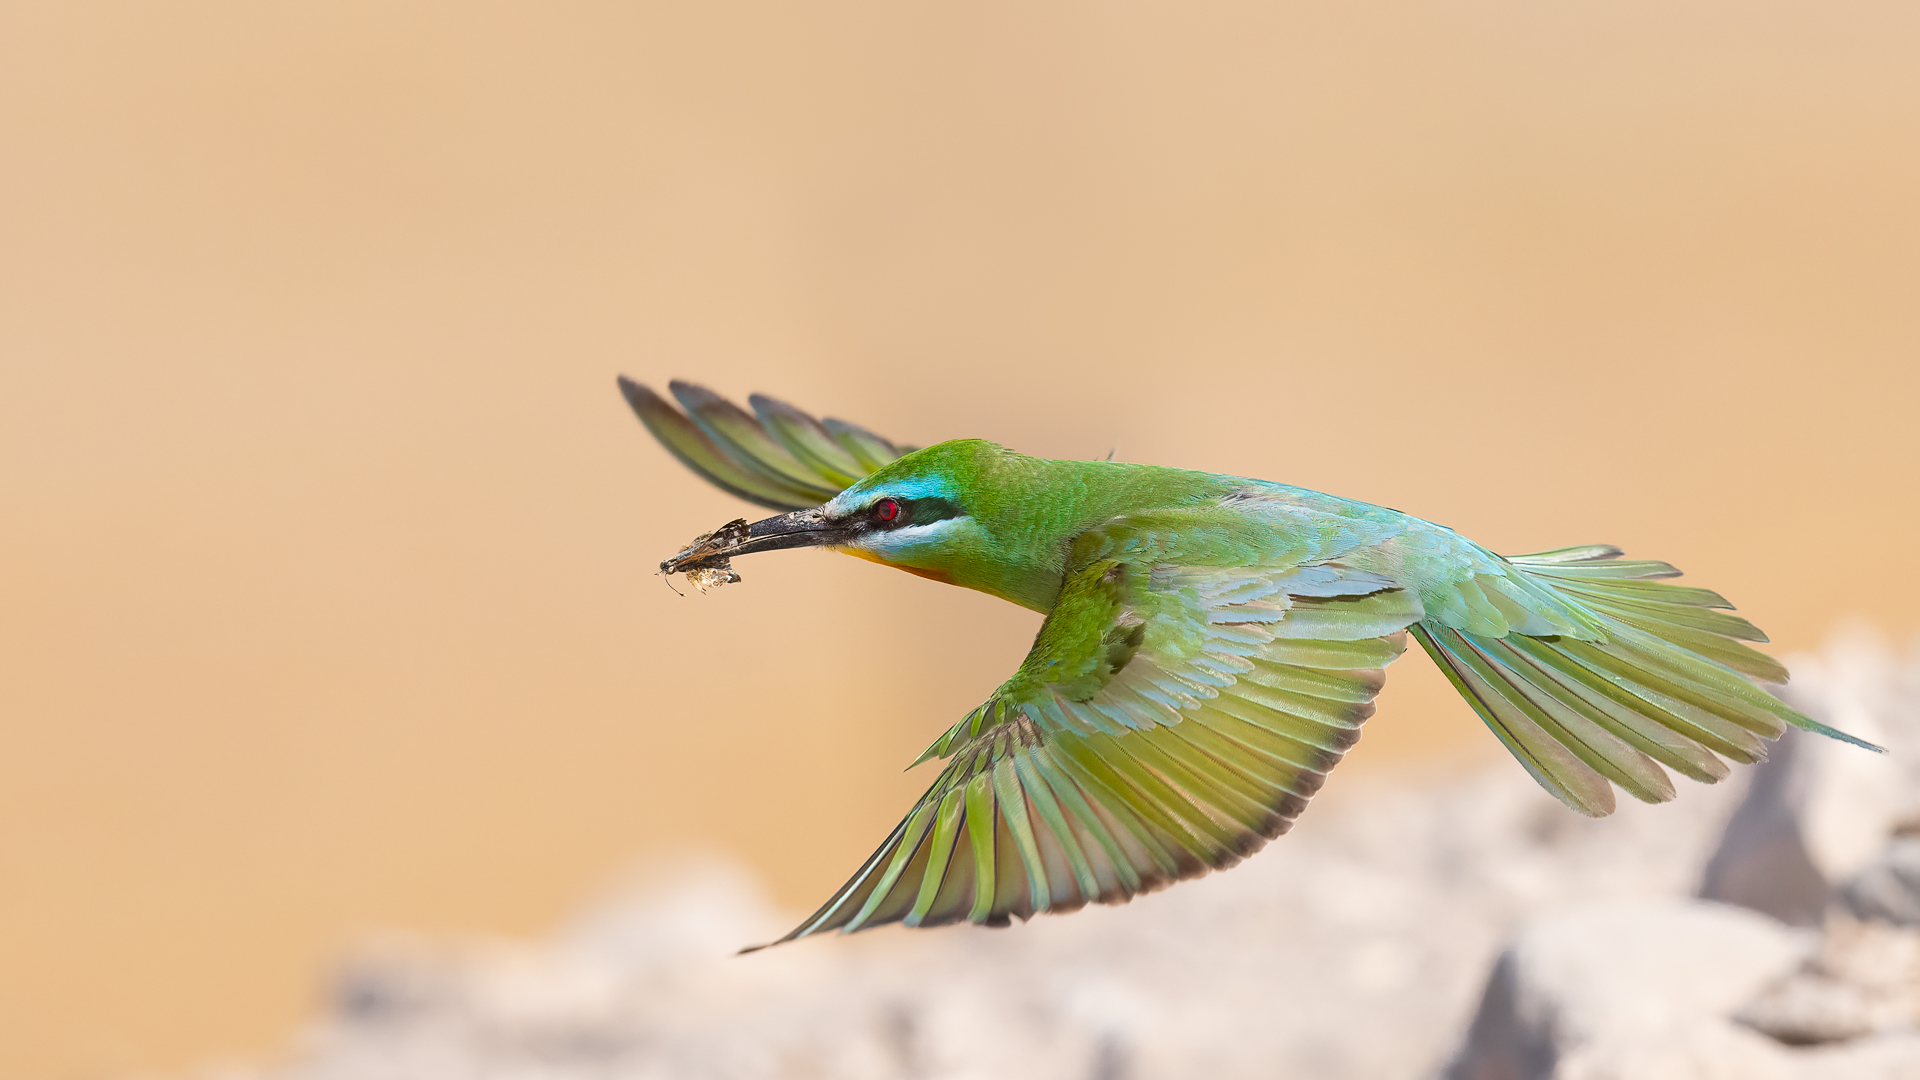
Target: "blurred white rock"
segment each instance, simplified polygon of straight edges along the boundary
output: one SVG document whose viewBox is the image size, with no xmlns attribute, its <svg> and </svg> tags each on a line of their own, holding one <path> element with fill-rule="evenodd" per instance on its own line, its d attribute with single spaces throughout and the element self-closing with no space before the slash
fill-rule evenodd
<svg viewBox="0 0 1920 1080">
<path fill-rule="evenodd" d="M 1526 1077 L 1589 1080 L 1659 1076 L 1687 1077 L 1787 1075 L 1770 1063 L 1775 1047 L 1759 1036 L 1737 1031 L 1727 1017 L 1766 987 L 1796 969 L 1812 942 L 1765 915 L 1732 906 L 1685 900 L 1657 900 L 1580 907 L 1534 920 L 1523 929 L 1498 960 L 1461 1055 L 1449 1072 L 1449 1080 L 1503 1080 Z"/>
<path fill-rule="evenodd" d="M 1840 635 L 1822 654 L 1791 657 L 1792 683 L 1784 690 L 1787 700 L 1814 718 L 1889 749 L 1880 755 L 1827 738 L 1791 729 L 1773 748 L 1770 760 L 1754 768 L 1747 792 L 1703 873 L 1701 896 L 1758 909 L 1795 925 L 1816 925 L 1837 890 L 1883 857 L 1885 846 L 1905 823 L 1920 825 L 1920 715 L 1920 658 L 1897 659 L 1881 637 L 1859 627 Z"/>
<path fill-rule="evenodd" d="M 1857 940 L 1791 929 L 1755 912 L 1689 900 L 1711 853 L 1730 850 L 1727 825 L 1750 769 L 1721 786 L 1683 784 L 1677 801 L 1657 808 L 1626 802 L 1612 818 L 1588 821 L 1557 804 L 1508 761 L 1485 770 L 1435 776 L 1337 773 L 1294 831 L 1239 867 L 1132 902 L 1000 930 L 891 928 L 734 955 L 739 946 L 772 939 L 799 918 L 772 905 L 749 873 L 722 857 L 668 859 L 543 942 L 432 941 L 399 936 L 372 943 L 338 975 L 333 1004 L 273 1080 L 641 1080 L 645 1078 L 1270 1078 L 1417 1080 L 1452 1071 L 1479 1080 L 1690 1080 L 1697 1077 L 1798 1080 L 1920 1076 L 1920 1038 L 1899 1012 L 1913 974 L 1885 923 L 1865 923 Z M 1818 922 L 1836 883 L 1867 895 L 1876 866 L 1903 882 L 1886 840 L 1912 813 L 1909 773 L 1847 812 L 1817 792 L 1855 765 L 1774 771 L 1782 790 L 1746 798 L 1799 848 L 1798 872 L 1818 885 L 1805 921 Z M 1920 665 L 1854 661 L 1828 653 L 1801 682 L 1810 710 L 1869 709 L 1905 771 L 1920 757 Z M 1744 862 L 1755 908 L 1793 890 L 1762 861 Z M 1507 1054 L 1475 1056 L 1495 1015 L 1507 1018 Z"/>
<path fill-rule="evenodd" d="M 1859 917 L 1912 926 L 1920 924 L 1920 836 L 1897 836 L 1882 848 L 1878 856 L 1864 867 L 1844 887 L 1843 896 L 1850 909 Z"/>
<path fill-rule="evenodd" d="M 1799 817 L 1810 857 L 1829 883 L 1844 882 L 1867 865 L 1904 820 L 1920 824 L 1920 736 L 1911 719 L 1920 708 L 1920 679 L 1915 679 L 1911 664 L 1900 664 L 1883 638 L 1865 627 L 1848 629 L 1818 655 L 1792 657 L 1793 681 L 1786 690 L 1788 700 L 1824 722 L 1888 749 L 1889 754 L 1871 754 L 1829 739 L 1800 735 L 1809 774 Z"/>
<path fill-rule="evenodd" d="M 1920 1026 L 1920 929 L 1874 921 L 1860 922 L 1841 915 L 1830 921 L 1817 948 L 1803 968 L 1744 1006 L 1737 1019 L 1787 1045 L 1813 1045 L 1838 1042 L 1870 1035 L 1909 1032 Z"/>
<path fill-rule="evenodd" d="M 1326 1078 L 1418 1077 L 1433 1072 L 1458 1039 L 1496 944 L 1527 911 L 1580 899 L 1676 896 L 1687 891 L 1735 792 L 1697 786 L 1670 807 L 1627 806 L 1613 820 L 1589 821 L 1564 810 L 1503 761 L 1497 769 L 1415 784 L 1382 775 L 1339 777 L 1292 834 L 1237 868 L 1114 908 L 1099 908 L 1003 930 L 877 931 L 733 956 L 739 946 L 776 937 L 796 916 L 774 911 L 749 875 L 721 859 L 683 860 L 601 903 L 545 943 L 377 943 L 340 974 L 333 1013 L 315 1028 L 279 1080 L 651 1077 L 1269 1077 L 1279 1070 Z"/>
<path fill-rule="evenodd" d="M 1814 717 L 1890 748 L 1887 756 L 1795 731 L 1779 744 L 1772 760 L 1758 768 L 1703 872 L 1702 894 L 1752 909 L 1675 901 L 1634 908 L 1615 906 L 1543 915 L 1525 925 L 1502 954 L 1450 1076 L 1454 1080 L 1601 1080 L 1649 1077 L 1777 1077 L 1789 1080 L 1920 1076 L 1920 919 L 1920 844 L 1911 838 L 1920 814 L 1920 661 L 1898 662 L 1878 639 L 1855 632 L 1818 657 L 1795 659 L 1793 702 Z M 1809 927 L 1795 932 L 1757 912 Z"/>
<path fill-rule="evenodd" d="M 1673 900 L 1573 909 L 1532 920 L 1515 938 L 1497 962 L 1461 1052 L 1447 1072 L 1445 1080 L 1711 1080 L 1741 1078 L 1768 1080 L 1912 1080 L 1920 1068 L 1920 930 L 1836 917 L 1820 932 L 1797 930 L 1755 912 L 1700 901 Z"/>
</svg>

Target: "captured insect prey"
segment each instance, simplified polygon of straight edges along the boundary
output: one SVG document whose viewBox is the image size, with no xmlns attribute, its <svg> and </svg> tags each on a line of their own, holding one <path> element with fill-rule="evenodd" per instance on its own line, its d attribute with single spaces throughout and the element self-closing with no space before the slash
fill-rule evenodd
<svg viewBox="0 0 1920 1080">
<path fill-rule="evenodd" d="M 715 531 L 699 535 L 684 549 L 660 564 L 660 574 L 669 575 L 682 572 L 697 591 L 704 594 L 723 585 L 740 582 L 741 578 L 731 567 L 729 558 L 718 553 L 736 547 L 747 539 L 749 526 L 745 518 L 728 522 Z"/>
</svg>

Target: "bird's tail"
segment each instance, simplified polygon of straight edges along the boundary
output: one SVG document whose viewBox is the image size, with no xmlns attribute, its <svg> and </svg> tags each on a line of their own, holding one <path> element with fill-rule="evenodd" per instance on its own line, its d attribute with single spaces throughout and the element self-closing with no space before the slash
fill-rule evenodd
<svg viewBox="0 0 1920 1080">
<path fill-rule="evenodd" d="M 1581 813 L 1601 817 L 1615 809 L 1609 780 L 1645 802 L 1666 801 L 1676 793 L 1663 765 L 1698 781 L 1713 782 L 1729 774 L 1724 758 L 1748 764 L 1766 759 L 1766 744 L 1792 725 L 1880 752 L 1881 748 L 1814 721 L 1751 682 L 1786 683 L 1785 667 L 1742 642 L 1767 638 L 1714 591 L 1659 582 L 1680 572 L 1665 562 L 1622 560 L 1618 547 L 1590 546 L 1508 558 L 1512 567 L 1590 617 L 1605 635 L 1596 640 L 1508 633 L 1500 638 L 1456 629 L 1428 620 L 1411 626 L 1414 636 L 1489 727 L 1544 788 Z"/>
</svg>

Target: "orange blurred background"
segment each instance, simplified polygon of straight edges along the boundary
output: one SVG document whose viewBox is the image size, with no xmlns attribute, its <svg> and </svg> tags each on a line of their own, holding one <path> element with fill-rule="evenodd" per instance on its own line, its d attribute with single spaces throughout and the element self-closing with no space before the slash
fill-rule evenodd
<svg viewBox="0 0 1920 1080">
<path fill-rule="evenodd" d="M 797 908 L 822 898 L 870 850 L 926 780 L 899 768 L 1013 668 L 1038 621 L 1030 612 L 828 554 L 750 559 L 742 587 L 681 599 L 649 575 L 659 558 L 744 508 L 680 471 L 627 414 L 612 379 L 691 377 L 737 397 L 759 389 L 914 443 L 975 434 L 1044 456 L 1121 457 L 1292 481 L 1421 513 L 1507 552 L 1602 540 L 1675 562 L 1734 598 L 1790 652 L 1855 614 L 1902 635 L 1915 630 L 1920 296 L 1920 9 L 1898 3 L 1018 4 L 11 3 L 0 17 L 0 1075 L 47 1080 L 271 1053 L 313 1004 L 329 956 L 368 929 L 535 933 L 652 851 L 711 842 L 744 856 Z M 1359 762 L 1498 752 L 1419 656 L 1400 666 Z"/>
</svg>

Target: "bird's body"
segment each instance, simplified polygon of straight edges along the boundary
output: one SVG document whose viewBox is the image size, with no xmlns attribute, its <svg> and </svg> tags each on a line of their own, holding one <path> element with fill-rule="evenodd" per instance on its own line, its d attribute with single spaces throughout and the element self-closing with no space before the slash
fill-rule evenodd
<svg viewBox="0 0 1920 1080">
<path fill-rule="evenodd" d="M 1511 752 L 1548 791 L 1587 815 L 1611 812 L 1614 784 L 1648 802 L 1674 797 L 1664 766 L 1709 783 L 1728 774 L 1724 759 L 1753 763 L 1789 723 L 1854 741 L 1791 710 L 1749 680 L 1786 681 L 1784 668 L 1741 642 L 1766 639 L 1714 592 L 1661 583 L 1679 571 L 1599 546 L 1507 558 L 1410 514 L 1280 483 L 1131 463 L 1037 459 L 969 438 L 905 453 L 866 431 L 755 396 L 753 417 L 698 387 L 674 384 L 686 414 L 624 379 L 628 400 L 663 444 L 716 485 L 786 513 L 755 524 L 728 554 L 821 545 L 1011 601 L 1048 616 L 1022 668 L 921 755 L 949 762 L 926 795 L 862 869 L 789 938 L 887 924 L 987 923 L 1114 901 L 1237 861 L 1286 829 L 1355 739 L 1390 665 L 1410 632 Z"/>
<path fill-rule="evenodd" d="M 1045 614 L 1051 612 L 1068 569 L 1071 541 L 1106 524 L 1109 534 L 1176 545 L 1163 555 L 1174 562 L 1209 560 L 1225 565 L 1296 565 L 1337 559 L 1384 576 L 1441 609 L 1460 608 L 1457 584 L 1480 574 L 1508 583 L 1505 561 L 1443 526 L 1391 509 L 1275 482 L 1145 464 L 1032 458 L 981 440 L 954 440 L 910 454 L 863 482 L 862 488 L 916 491 L 909 479 L 932 469 L 971 493 L 965 530 L 948 530 L 923 542 L 898 542 L 881 548 L 845 547 L 848 553 L 966 588 L 973 588 Z M 1568 629 L 1565 607 L 1536 590 L 1528 598 L 1543 614 L 1523 621 L 1536 633 Z M 1462 611 L 1462 624 L 1504 634 L 1503 615 Z M 1516 579 L 1498 591 L 1527 595 L 1527 587 Z"/>
</svg>

